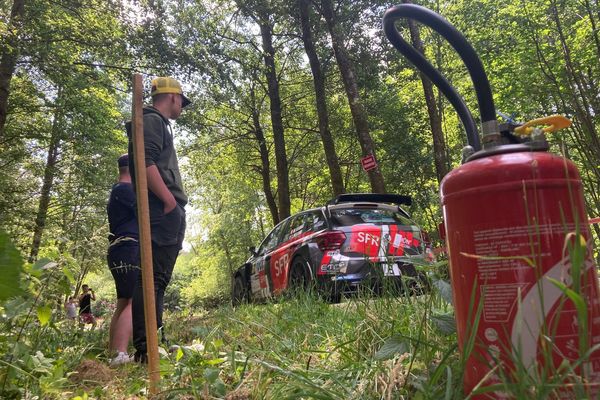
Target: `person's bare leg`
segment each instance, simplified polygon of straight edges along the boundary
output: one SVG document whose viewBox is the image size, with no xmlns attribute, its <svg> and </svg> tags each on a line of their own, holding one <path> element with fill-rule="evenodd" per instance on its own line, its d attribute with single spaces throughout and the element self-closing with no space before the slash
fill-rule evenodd
<svg viewBox="0 0 600 400">
<path fill-rule="evenodd" d="M 117 307 L 113 316 L 113 320 L 111 322 L 111 345 L 110 350 L 115 350 L 117 353 L 122 352 L 126 353 L 132 333 L 131 299 L 119 298 L 121 299 L 117 299 Z"/>
</svg>

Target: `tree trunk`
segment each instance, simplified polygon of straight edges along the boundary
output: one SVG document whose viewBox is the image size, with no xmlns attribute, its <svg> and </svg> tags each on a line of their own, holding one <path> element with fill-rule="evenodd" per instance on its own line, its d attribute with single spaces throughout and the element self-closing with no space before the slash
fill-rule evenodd
<svg viewBox="0 0 600 400">
<path fill-rule="evenodd" d="M 309 10 L 309 4 L 310 0 L 298 0 L 298 5 L 304 46 L 311 68 L 315 90 L 316 104 L 319 126 L 319 130 L 330 174 L 333 195 L 336 196 L 345 192 L 343 182 L 341 171 L 333 139 L 329 128 L 328 111 L 326 101 L 325 82 L 325 78 L 314 44 L 310 27 Z"/>
<path fill-rule="evenodd" d="M 289 189 L 289 181 L 288 164 L 286 152 L 281 102 L 279 87 L 275 64 L 275 51 L 272 41 L 272 25 L 270 21 L 270 14 L 266 9 L 261 9 L 257 12 L 258 22 L 260 27 L 263 50 L 263 58 L 265 66 L 265 75 L 268 85 L 268 93 L 270 101 L 270 111 L 274 140 L 278 188 L 277 186 L 279 209 L 279 219 L 282 220 L 290 216 L 291 207 Z"/>
<path fill-rule="evenodd" d="M 434 161 L 438 183 L 440 183 L 444 176 L 448 173 L 449 165 L 447 154 L 445 141 L 442 126 L 441 114 L 437 105 L 432 83 L 423 73 L 419 73 L 423 88 L 433 139 Z M 418 52 L 424 55 L 424 47 L 420 37 L 420 30 L 413 20 L 408 20 L 412 44 Z M 412 4 L 410 0 L 401 1 L 406 4 Z"/>
<path fill-rule="evenodd" d="M 47 159 L 44 171 L 43 181 L 35 223 L 31 248 L 28 261 L 32 263 L 36 261 L 38 255 L 42 237 L 46 224 L 46 219 L 51 198 L 51 192 L 53 185 L 56 172 L 56 166 L 58 159 L 61 138 L 60 131 L 60 119 L 58 108 L 54 116 L 54 120 L 51 132 L 51 136 L 47 155 Z"/>
<path fill-rule="evenodd" d="M 276 202 L 271 188 L 270 165 L 269 154 L 264 135 L 260 122 L 260 116 L 257 104 L 256 106 L 254 89 L 251 89 L 252 109 L 253 132 L 258 143 L 261 160 L 261 166 L 260 170 L 263 184 L 263 189 L 273 222 L 273 226 L 277 225 L 280 221 Z"/>
<path fill-rule="evenodd" d="M 369 131 L 366 111 L 360 98 L 354 70 L 343 42 L 343 38 L 341 33 L 338 28 L 331 0 L 321 0 L 321 11 L 326 21 L 331 38 L 332 45 L 337 63 L 341 73 L 353 120 L 357 133 L 363 156 L 371 154 L 376 158 L 375 147 Z M 383 176 L 378 168 L 368 171 L 371 188 L 374 193 L 385 193 L 385 185 Z"/>
<path fill-rule="evenodd" d="M 7 117 L 8 99 L 10 91 L 10 84 L 15 68 L 19 52 L 18 49 L 18 33 L 20 29 L 20 25 L 23 18 L 25 5 L 25 0 L 14 0 L 11 11 L 8 27 L 9 31 L 0 51 L 0 142 L 2 142 L 4 135 L 4 128 Z"/>
</svg>

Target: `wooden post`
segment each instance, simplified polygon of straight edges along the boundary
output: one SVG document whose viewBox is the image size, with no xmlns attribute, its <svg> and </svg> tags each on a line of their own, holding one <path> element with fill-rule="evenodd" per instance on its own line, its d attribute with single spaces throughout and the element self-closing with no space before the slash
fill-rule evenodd
<svg viewBox="0 0 600 400">
<path fill-rule="evenodd" d="M 145 158 L 143 124 L 143 89 L 142 76 L 134 73 L 133 80 L 133 104 L 132 108 L 133 120 L 132 128 L 133 151 L 135 170 L 135 176 L 139 231 L 139 241 L 141 256 L 141 270 L 143 290 L 145 323 L 150 387 L 150 395 L 158 394 L 160 379 L 156 314 L 151 237 L 147 185 L 147 177 L 145 165 Z"/>
</svg>

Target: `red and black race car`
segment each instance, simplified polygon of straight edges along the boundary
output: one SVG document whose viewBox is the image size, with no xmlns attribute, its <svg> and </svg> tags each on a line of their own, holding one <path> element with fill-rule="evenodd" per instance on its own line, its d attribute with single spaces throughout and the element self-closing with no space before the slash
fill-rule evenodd
<svg viewBox="0 0 600 400">
<path fill-rule="evenodd" d="M 343 293 L 354 293 L 363 285 L 378 291 L 387 282 L 399 288 L 421 291 L 427 287 L 426 275 L 415 268 L 415 264 L 432 261 L 433 255 L 423 232 L 400 206 L 411 204 L 411 197 L 391 194 L 345 194 L 339 196 L 323 207 L 304 211 L 289 217 L 275 226 L 262 242 L 258 249 L 250 248 L 252 255 L 233 275 L 232 298 L 234 304 L 259 299 L 264 299 L 279 295 L 289 289 L 307 288 L 312 285 L 331 302 L 339 302 Z"/>
</svg>

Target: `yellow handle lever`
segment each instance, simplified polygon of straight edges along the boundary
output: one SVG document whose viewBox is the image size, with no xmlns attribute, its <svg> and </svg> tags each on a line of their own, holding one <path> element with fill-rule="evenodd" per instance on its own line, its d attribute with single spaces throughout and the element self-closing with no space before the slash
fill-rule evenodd
<svg viewBox="0 0 600 400">
<path fill-rule="evenodd" d="M 527 122 L 519 127 L 515 128 L 515 132 L 521 135 L 531 134 L 535 126 L 541 125 L 545 125 L 543 131 L 547 133 L 554 132 L 559 130 L 570 126 L 572 122 L 567 118 L 563 116 L 559 115 L 552 115 L 550 116 L 544 117 L 532 120 Z"/>
</svg>

